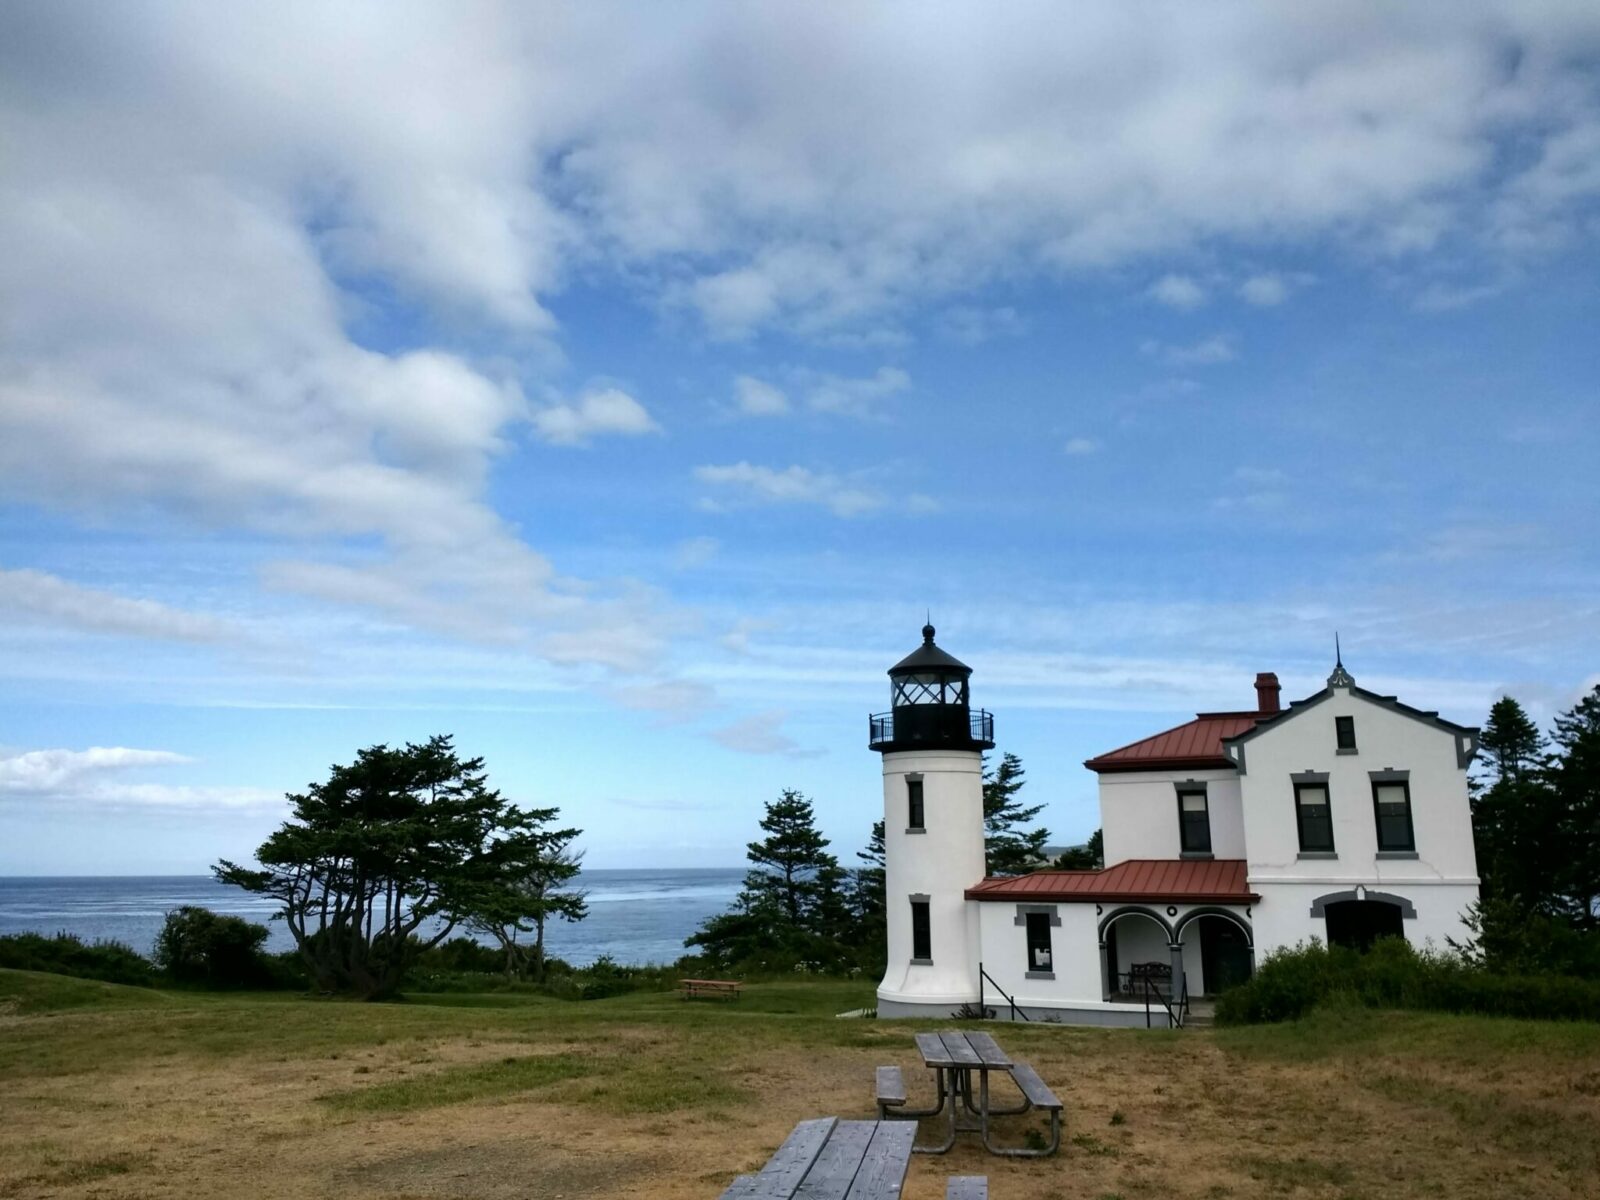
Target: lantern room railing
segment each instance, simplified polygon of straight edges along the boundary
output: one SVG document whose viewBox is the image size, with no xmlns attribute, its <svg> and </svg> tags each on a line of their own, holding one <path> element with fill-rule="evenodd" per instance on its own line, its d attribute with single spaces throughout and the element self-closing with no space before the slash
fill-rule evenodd
<svg viewBox="0 0 1600 1200">
<path fill-rule="evenodd" d="M 924 709 L 935 709 L 936 723 L 930 728 L 926 720 L 908 720 L 903 726 L 917 725 L 917 729 L 902 727 L 902 747 L 909 749 L 921 744 L 934 749 L 960 740 L 950 736 L 954 731 L 946 724 L 947 716 L 931 706 L 918 706 L 907 711 L 913 718 L 921 717 Z M 897 747 L 895 712 L 886 712 L 869 716 L 869 748 L 875 750 Z M 994 746 L 993 717 L 987 710 L 968 710 L 968 737 L 973 748 L 989 749 Z"/>
</svg>

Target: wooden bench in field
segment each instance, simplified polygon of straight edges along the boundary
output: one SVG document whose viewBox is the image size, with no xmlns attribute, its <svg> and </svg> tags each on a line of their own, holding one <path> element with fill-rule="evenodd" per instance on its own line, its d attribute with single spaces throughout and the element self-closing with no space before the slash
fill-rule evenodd
<svg viewBox="0 0 1600 1200">
<path fill-rule="evenodd" d="M 741 993 L 742 983 L 738 981 L 687 979 L 680 979 L 680 988 L 683 999 L 706 998 L 729 999 L 738 999 Z"/>
<path fill-rule="evenodd" d="M 833 1117 L 800 1122 L 757 1175 L 738 1176 L 722 1195 L 722 1200 L 792 1200 L 801 1195 L 807 1200 L 898 1200 L 908 1168 L 916 1127 L 908 1122 L 841 1121 Z"/>
</svg>

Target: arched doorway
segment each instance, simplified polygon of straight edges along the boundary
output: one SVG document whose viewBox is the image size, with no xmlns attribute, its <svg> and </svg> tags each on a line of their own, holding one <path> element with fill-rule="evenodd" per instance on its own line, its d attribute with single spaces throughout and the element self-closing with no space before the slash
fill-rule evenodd
<svg viewBox="0 0 1600 1200">
<path fill-rule="evenodd" d="M 1171 994 L 1173 929 L 1156 911 L 1136 906 L 1117 908 L 1102 917 L 1099 927 L 1104 999 L 1109 1000 L 1124 998 L 1142 991 L 1146 979 L 1163 994 Z"/>
<path fill-rule="evenodd" d="M 1361 888 L 1355 890 L 1328 894 L 1317 899 L 1311 907 L 1310 916 L 1325 918 L 1327 943 L 1331 946 L 1342 946 L 1361 951 L 1369 949 L 1378 938 L 1387 936 L 1404 937 L 1404 920 L 1416 918 L 1415 906 L 1402 896 Z"/>
<path fill-rule="evenodd" d="M 1329 946 L 1342 946 L 1361 951 L 1367 951 L 1380 936 L 1404 937 L 1402 911 L 1397 905 L 1375 900 L 1347 900 L 1328 904 L 1325 908 L 1327 939 Z"/>
<path fill-rule="evenodd" d="M 1253 973 L 1253 938 L 1248 923 L 1236 913 L 1219 908 L 1197 910 L 1187 915 L 1179 922 L 1175 931 L 1179 941 L 1192 946 L 1198 939 L 1200 980 L 1188 980 L 1190 996 L 1205 995 L 1214 996 L 1249 979 Z"/>
</svg>

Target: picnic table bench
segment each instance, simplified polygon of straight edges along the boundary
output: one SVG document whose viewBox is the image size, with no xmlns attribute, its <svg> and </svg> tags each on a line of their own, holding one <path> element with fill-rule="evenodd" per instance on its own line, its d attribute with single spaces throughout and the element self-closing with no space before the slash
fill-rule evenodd
<svg viewBox="0 0 1600 1200">
<path fill-rule="evenodd" d="M 913 1146 L 918 1153 L 946 1153 L 954 1144 L 958 1131 L 979 1132 L 988 1151 L 1010 1157 L 1037 1157 L 1055 1153 L 1059 1148 L 1063 1105 L 1030 1065 L 1012 1061 L 989 1033 L 979 1032 L 918 1033 L 914 1038 L 925 1065 L 935 1071 L 938 1102 L 931 1108 L 907 1108 L 907 1093 L 902 1072 L 895 1066 L 878 1066 L 876 1073 L 876 1102 L 881 1120 L 913 1120 L 942 1113 L 949 1106 L 948 1134 L 945 1141 L 935 1146 Z M 1042 1149 L 998 1147 L 991 1138 L 990 1119 L 995 1116 L 1018 1115 L 1036 1109 L 1050 1113 L 1051 1139 Z M 1021 1093 L 1021 1105 L 997 1107 L 990 1102 L 989 1071 L 1009 1075 Z M 972 1074 L 979 1075 L 978 1096 L 973 1095 Z M 956 1109 L 964 1107 L 969 1119 L 962 1122 Z"/>
<path fill-rule="evenodd" d="M 741 993 L 742 983 L 737 981 L 689 979 L 680 979 L 680 987 L 683 999 L 703 997 L 725 999 L 738 999 Z"/>
</svg>

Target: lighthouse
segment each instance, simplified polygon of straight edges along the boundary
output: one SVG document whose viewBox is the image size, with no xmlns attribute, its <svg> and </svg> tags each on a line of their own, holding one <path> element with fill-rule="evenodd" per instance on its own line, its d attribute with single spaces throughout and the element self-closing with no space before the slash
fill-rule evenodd
<svg viewBox="0 0 1600 1200">
<path fill-rule="evenodd" d="M 992 715 L 969 705 L 970 668 L 935 644 L 932 624 L 922 627 L 923 644 L 888 670 L 892 710 L 870 717 L 869 747 L 882 755 L 886 881 L 887 969 L 878 990 L 878 1014 L 883 1017 L 948 1016 L 955 1008 L 979 1001 L 977 915 L 965 901 L 965 891 L 986 876 L 981 754 L 994 746 Z"/>
</svg>

